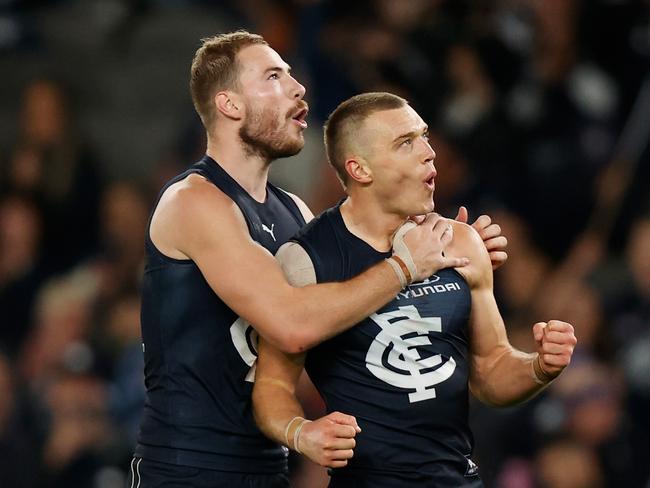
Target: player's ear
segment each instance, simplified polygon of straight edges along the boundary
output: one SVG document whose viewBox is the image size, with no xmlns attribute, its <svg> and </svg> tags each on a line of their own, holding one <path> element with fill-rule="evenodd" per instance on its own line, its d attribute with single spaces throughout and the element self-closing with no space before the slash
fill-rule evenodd
<svg viewBox="0 0 650 488">
<path fill-rule="evenodd" d="M 359 157 L 354 157 L 352 158 L 348 158 L 345 162 L 345 167 L 346 171 L 351 179 L 359 183 L 365 184 L 370 183 L 373 181 L 372 171 L 363 158 Z"/>
<path fill-rule="evenodd" d="M 228 118 L 235 120 L 238 120 L 242 118 L 244 105 L 241 99 L 236 93 L 229 91 L 220 91 L 214 95 L 214 102 L 216 107 L 219 112 Z"/>
</svg>

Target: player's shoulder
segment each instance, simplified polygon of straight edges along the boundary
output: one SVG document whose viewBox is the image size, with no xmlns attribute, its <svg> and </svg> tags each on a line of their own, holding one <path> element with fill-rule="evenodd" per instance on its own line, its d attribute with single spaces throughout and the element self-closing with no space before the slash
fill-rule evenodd
<svg viewBox="0 0 650 488">
<path fill-rule="evenodd" d="M 204 206 L 206 202 L 219 205 L 233 201 L 215 185 L 203 176 L 197 173 L 193 173 L 168 188 L 167 192 L 169 192 L 171 197 L 177 204 L 188 206 L 192 208 L 200 205 Z"/>
<path fill-rule="evenodd" d="M 200 243 L 211 242 L 221 239 L 233 239 L 237 233 L 243 234 L 246 230 L 244 217 L 234 201 L 208 180 L 199 174 L 193 173 L 169 186 L 162 194 L 152 217 L 150 232 L 152 240 L 163 252 L 173 253 L 178 250 L 187 255 L 188 243 L 196 242 Z M 220 232 L 214 232 L 216 227 Z"/>
<path fill-rule="evenodd" d="M 217 218 L 221 215 L 225 216 L 236 211 L 237 207 L 234 201 L 208 180 L 200 174 L 193 173 L 167 187 L 160 200 L 159 205 L 162 209 L 177 218 L 181 224 L 189 219 L 199 218 L 203 216 Z"/>
<path fill-rule="evenodd" d="M 333 234 L 334 218 L 333 220 L 334 213 L 338 211 L 337 207 L 333 207 L 324 211 L 312 219 L 295 234 L 294 240 L 301 242 L 318 242 L 324 239 L 329 240 Z"/>
<path fill-rule="evenodd" d="M 307 223 L 311 221 L 314 217 L 313 213 L 309 208 L 307 204 L 299 197 L 293 193 L 278 187 L 275 187 L 280 191 L 284 193 L 290 197 L 294 202 L 300 211 L 304 219 Z"/>
<path fill-rule="evenodd" d="M 489 255 L 481 237 L 474 227 L 465 223 L 452 220 L 450 220 L 453 230 L 453 238 L 448 247 L 446 253 L 455 257 L 466 257 L 470 259 L 470 264 L 457 270 L 471 283 L 483 282 L 483 278 L 492 273 L 491 262 Z"/>
<path fill-rule="evenodd" d="M 474 227 L 466 223 L 449 219 L 453 229 L 454 237 L 452 241 L 453 244 L 460 247 L 467 252 L 482 254 L 486 250 L 481 237 Z"/>
</svg>

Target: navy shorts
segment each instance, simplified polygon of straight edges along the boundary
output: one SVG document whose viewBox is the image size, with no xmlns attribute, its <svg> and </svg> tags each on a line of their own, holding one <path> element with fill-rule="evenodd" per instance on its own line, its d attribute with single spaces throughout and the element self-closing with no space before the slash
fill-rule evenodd
<svg viewBox="0 0 650 488">
<path fill-rule="evenodd" d="M 483 484 L 479 476 L 473 476 L 460 480 L 445 481 L 440 479 L 440 477 L 433 477 L 429 475 L 415 472 L 411 473 L 375 473 L 371 472 L 357 473 L 329 473 L 333 475 L 329 484 L 329 488 L 431 488 L 483 488 Z"/>
<path fill-rule="evenodd" d="M 289 477 L 285 473 L 265 474 L 257 474 L 228 472 L 164 463 L 134 456 L 129 467 L 126 488 L 259 488 L 290 488 Z"/>
</svg>

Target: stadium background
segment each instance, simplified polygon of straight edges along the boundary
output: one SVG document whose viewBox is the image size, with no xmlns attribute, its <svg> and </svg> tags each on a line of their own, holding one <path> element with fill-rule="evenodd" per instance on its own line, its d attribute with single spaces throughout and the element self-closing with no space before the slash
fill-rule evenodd
<svg viewBox="0 0 650 488">
<path fill-rule="evenodd" d="M 650 487 L 650 165 L 646 144 L 650 121 L 650 2 L 646 0 L 243 0 L 221 1 L 161 0 L 0 1 L 0 487 L 123 487 L 143 400 L 138 291 L 142 267 L 143 233 L 150 204 L 164 180 L 202 155 L 203 135 L 188 93 L 189 64 L 200 38 L 241 27 L 263 34 L 293 67 L 295 76 L 305 85 L 311 108 L 306 147 L 299 156 L 275 164 L 273 180 L 303 197 L 317 213 L 339 199 L 342 192 L 324 160 L 320 131 L 325 116 L 344 98 L 362 91 L 385 90 L 404 95 L 431 125 L 438 174 L 435 198 L 439 211 L 451 217 L 462 202 L 473 216 L 490 211 L 509 239 L 509 262 L 496 273 L 498 298 L 513 345 L 532 351 L 530 327 L 535 321 L 558 317 L 574 324 L 579 341 L 571 368 L 543 394 L 524 406 L 498 410 L 472 403 L 472 423 L 476 437 L 475 459 L 488 487 L 525 488 Z M 294 479 L 298 487 L 325 486 L 323 471 L 294 459 Z M 318 415 L 320 402 L 306 387 L 303 396 L 309 414 Z"/>
</svg>

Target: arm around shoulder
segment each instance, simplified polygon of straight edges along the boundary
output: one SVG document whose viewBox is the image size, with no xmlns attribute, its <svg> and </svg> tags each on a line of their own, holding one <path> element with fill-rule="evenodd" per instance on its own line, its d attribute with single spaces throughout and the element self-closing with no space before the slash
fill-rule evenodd
<svg viewBox="0 0 650 488">
<path fill-rule="evenodd" d="M 216 188 L 198 176 L 193 175 L 162 203 L 161 211 L 170 244 L 175 251 L 195 262 L 209 285 L 222 300 L 241 317 L 250 323 L 272 344 L 287 352 L 300 352 L 348 328 L 389 301 L 398 291 L 398 280 L 388 265 L 381 264 L 353 279 L 342 283 L 329 283 L 302 287 L 292 286 L 285 277 L 279 265 L 271 254 L 251 238 L 244 218 L 236 204 Z"/>
</svg>

